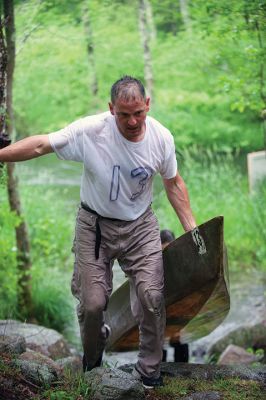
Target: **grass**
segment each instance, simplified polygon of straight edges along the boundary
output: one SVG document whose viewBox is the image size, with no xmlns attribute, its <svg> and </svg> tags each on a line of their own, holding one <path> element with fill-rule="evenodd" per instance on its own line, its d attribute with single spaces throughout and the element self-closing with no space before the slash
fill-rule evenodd
<svg viewBox="0 0 266 400">
<path fill-rule="evenodd" d="M 249 381 L 238 379 L 225 379 L 210 381 L 170 378 L 165 379 L 166 386 L 157 390 L 158 396 L 147 398 L 157 400 L 161 399 L 165 400 L 178 398 L 181 399 L 196 392 L 218 392 L 221 397 L 227 400 L 258 400 L 262 399 L 265 388 L 262 387 L 261 383 L 253 381 Z"/>
<path fill-rule="evenodd" d="M 30 384 L 20 372 L 19 369 L 15 368 L 10 355 L 6 354 L 0 354 L 0 398 L 16 398 L 16 400 L 30 399 L 43 400 L 93 400 L 93 396 L 90 392 L 90 389 L 83 374 L 79 373 L 74 374 L 67 370 L 64 375 L 60 380 L 49 387 L 43 387 Z M 243 380 L 235 378 L 233 379 L 218 379 L 213 381 L 164 377 L 165 386 L 155 390 L 145 390 L 145 400 L 172 400 L 186 398 L 194 393 L 213 392 L 219 394 L 221 398 L 228 400 L 259 400 L 265 397 L 265 387 L 260 382 Z"/>
</svg>

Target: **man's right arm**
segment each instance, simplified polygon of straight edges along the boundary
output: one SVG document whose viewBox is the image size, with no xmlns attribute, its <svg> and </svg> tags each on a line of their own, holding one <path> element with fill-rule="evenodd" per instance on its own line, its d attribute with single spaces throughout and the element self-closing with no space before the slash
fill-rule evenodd
<svg viewBox="0 0 266 400">
<path fill-rule="evenodd" d="M 0 162 L 10 162 L 23 161 L 39 157 L 46 154 L 50 153 L 54 151 L 51 145 L 49 140 L 48 135 L 34 135 L 36 136 L 31 136 L 21 140 L 6 147 L 0 150 Z"/>
</svg>

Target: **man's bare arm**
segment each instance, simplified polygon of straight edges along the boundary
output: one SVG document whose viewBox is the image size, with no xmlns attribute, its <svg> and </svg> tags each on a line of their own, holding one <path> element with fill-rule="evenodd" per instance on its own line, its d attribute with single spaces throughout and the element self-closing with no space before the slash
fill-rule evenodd
<svg viewBox="0 0 266 400">
<path fill-rule="evenodd" d="M 191 210 L 188 192 L 185 184 L 182 178 L 178 172 L 175 177 L 170 179 L 165 179 L 163 180 L 167 196 L 179 219 L 185 231 L 189 231 L 193 230 L 196 226 L 196 222 Z"/>
<path fill-rule="evenodd" d="M 36 135 L 34 136 L 28 137 L 10 145 L 0 150 L 0 162 L 10 162 L 23 161 L 38 157 L 53 152 L 48 136 L 49 135 Z"/>
</svg>

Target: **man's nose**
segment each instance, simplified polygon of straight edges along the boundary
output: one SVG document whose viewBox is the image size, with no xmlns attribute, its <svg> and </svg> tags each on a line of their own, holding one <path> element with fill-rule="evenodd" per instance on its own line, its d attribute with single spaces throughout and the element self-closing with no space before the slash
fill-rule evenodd
<svg viewBox="0 0 266 400">
<path fill-rule="evenodd" d="M 133 126 L 137 124 L 137 122 L 136 118 L 132 115 L 131 115 L 128 120 L 128 125 Z"/>
</svg>

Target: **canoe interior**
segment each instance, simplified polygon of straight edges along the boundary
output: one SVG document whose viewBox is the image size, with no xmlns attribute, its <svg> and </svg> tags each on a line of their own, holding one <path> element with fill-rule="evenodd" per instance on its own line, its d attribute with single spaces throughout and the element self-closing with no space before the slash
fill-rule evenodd
<svg viewBox="0 0 266 400">
<path fill-rule="evenodd" d="M 200 233 L 204 239 L 207 250 L 205 254 L 200 254 L 190 232 L 183 235 L 170 244 L 163 252 L 165 281 L 166 323 L 165 338 L 173 340 L 178 337 L 182 342 L 188 342 L 208 334 L 219 325 L 228 313 L 230 306 L 230 301 L 228 285 L 228 277 L 227 260 L 223 237 L 223 217 L 217 217 L 199 226 Z M 118 351 L 126 351 L 138 348 L 139 336 L 138 327 L 131 313 L 129 284 L 128 280 L 112 294 L 106 313 L 106 322 L 111 326 L 111 334 L 108 341 L 107 350 Z"/>
</svg>

